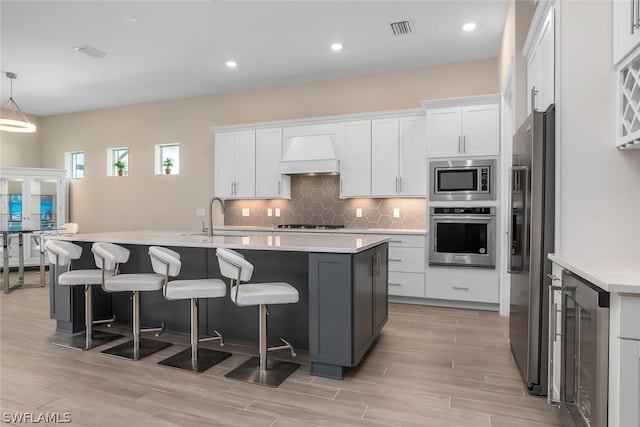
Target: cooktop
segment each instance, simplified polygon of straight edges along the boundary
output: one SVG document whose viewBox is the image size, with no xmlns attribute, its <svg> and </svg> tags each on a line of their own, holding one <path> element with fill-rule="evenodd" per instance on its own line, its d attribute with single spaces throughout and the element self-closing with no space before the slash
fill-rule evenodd
<svg viewBox="0 0 640 427">
<path fill-rule="evenodd" d="M 283 229 L 339 229 L 344 228 L 344 225 L 320 224 L 279 224 L 276 228 Z"/>
</svg>

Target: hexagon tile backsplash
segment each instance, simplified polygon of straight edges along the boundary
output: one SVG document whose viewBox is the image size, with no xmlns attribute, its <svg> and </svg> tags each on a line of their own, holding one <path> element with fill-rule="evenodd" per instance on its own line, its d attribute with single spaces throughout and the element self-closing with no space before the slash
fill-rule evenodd
<svg viewBox="0 0 640 427">
<path fill-rule="evenodd" d="M 375 199 L 371 198 L 339 199 L 339 175 L 293 175 L 291 181 L 291 200 L 274 199 L 270 200 L 228 200 L 225 207 L 225 225 L 274 227 L 280 224 L 322 224 L 343 225 L 347 228 L 417 229 L 426 229 L 426 198 Z M 399 209 L 399 218 L 393 218 L 393 212 L 395 208 Z M 243 208 L 249 208 L 249 216 L 242 216 Z M 356 217 L 357 208 L 362 208 L 362 217 Z M 281 217 L 275 217 L 276 209 L 280 209 Z M 268 215 L 271 208 L 272 217 Z"/>
</svg>

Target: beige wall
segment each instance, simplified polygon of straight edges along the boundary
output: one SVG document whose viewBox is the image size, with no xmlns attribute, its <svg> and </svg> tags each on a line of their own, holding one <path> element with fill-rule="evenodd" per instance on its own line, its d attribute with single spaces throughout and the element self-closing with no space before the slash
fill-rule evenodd
<svg viewBox="0 0 640 427">
<path fill-rule="evenodd" d="M 40 124 L 40 120 L 38 117 L 27 115 L 28 119 L 37 126 L 37 133 L 26 133 L 0 132 L 0 167 L 41 167 L 40 150 L 41 133 Z M 3 117 L 6 115 L 3 110 Z"/>
<path fill-rule="evenodd" d="M 80 223 L 82 232 L 113 230 L 150 229 L 195 229 L 201 227 L 204 218 L 195 216 L 195 208 L 204 208 L 213 193 L 214 165 L 213 126 L 420 107 L 420 100 L 499 93 L 497 59 L 409 70 L 267 89 L 207 96 L 46 117 L 41 119 L 42 167 L 64 168 L 64 152 L 79 150 L 85 151 L 86 178 L 71 183 L 71 220 Z M 181 143 L 180 175 L 154 176 L 154 145 L 171 142 Z M 130 175 L 126 177 L 106 177 L 106 154 L 109 147 L 130 147 Z"/>
</svg>

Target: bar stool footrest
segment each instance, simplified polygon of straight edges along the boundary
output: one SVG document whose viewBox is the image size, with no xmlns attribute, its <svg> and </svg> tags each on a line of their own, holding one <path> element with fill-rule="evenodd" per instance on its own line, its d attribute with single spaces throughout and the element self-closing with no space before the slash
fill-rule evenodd
<svg viewBox="0 0 640 427">
<path fill-rule="evenodd" d="M 164 349 L 172 346 L 172 343 L 165 342 L 154 340 L 141 338 L 139 341 L 139 347 L 137 353 L 134 348 L 134 341 L 132 340 L 102 351 L 102 353 L 133 360 L 138 360 Z"/>
<path fill-rule="evenodd" d="M 163 360 L 157 363 L 163 365 L 188 370 L 199 373 L 203 372 L 208 369 L 231 356 L 231 353 L 203 348 L 198 348 L 197 359 L 192 359 L 192 349 L 190 347 L 178 353 Z"/>
<path fill-rule="evenodd" d="M 123 337 L 123 335 L 113 333 L 94 330 L 92 333 L 92 338 L 90 342 L 86 342 L 86 337 L 84 332 L 75 335 L 65 340 L 54 342 L 52 344 L 57 346 L 81 350 L 88 350 L 93 348 Z"/>
<path fill-rule="evenodd" d="M 225 378 L 229 378 L 260 385 L 272 387 L 277 387 L 301 365 L 296 363 L 269 359 L 267 362 L 267 370 L 261 372 L 260 365 L 260 357 L 252 357 L 225 375 Z"/>
</svg>

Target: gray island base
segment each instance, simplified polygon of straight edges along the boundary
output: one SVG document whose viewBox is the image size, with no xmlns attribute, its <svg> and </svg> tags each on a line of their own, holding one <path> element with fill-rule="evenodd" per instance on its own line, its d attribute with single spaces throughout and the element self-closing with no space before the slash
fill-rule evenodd
<svg viewBox="0 0 640 427">
<path fill-rule="evenodd" d="M 297 349 L 309 351 L 310 374 L 329 378 L 342 379 L 350 368 L 358 365 L 379 334 L 387 320 L 388 284 L 388 238 L 383 236 L 354 236 L 303 235 L 261 236 L 194 236 L 181 233 L 143 232 L 80 234 L 66 239 L 83 246 L 83 257 L 74 264 L 74 268 L 96 268 L 90 246 L 97 241 L 107 241 L 123 245 L 131 251 L 130 260 L 119 269 L 123 273 L 140 273 L 153 272 L 147 248 L 152 245 L 169 247 L 181 254 L 182 270 L 176 279 L 221 278 L 215 251 L 216 247 L 226 247 L 239 251 L 255 266 L 252 283 L 279 281 L 288 282 L 298 290 L 301 299 L 295 304 L 269 306 L 269 345 L 278 345 L 282 336 Z M 219 331 L 227 341 L 255 345 L 258 341 L 258 307 L 237 307 L 228 297 L 200 300 L 200 329 L 208 335 L 213 335 L 214 329 Z M 167 330 L 189 333 L 189 300 L 167 301 L 159 290 L 141 295 L 141 320 L 143 325 L 156 325 L 164 322 Z M 51 317 L 57 320 L 57 330 L 76 333 L 84 329 L 84 299 L 82 287 L 59 287 L 54 285 L 51 289 Z M 118 323 L 131 324 L 130 292 L 106 293 L 97 286 L 93 288 L 94 319 L 114 317 Z"/>
</svg>

